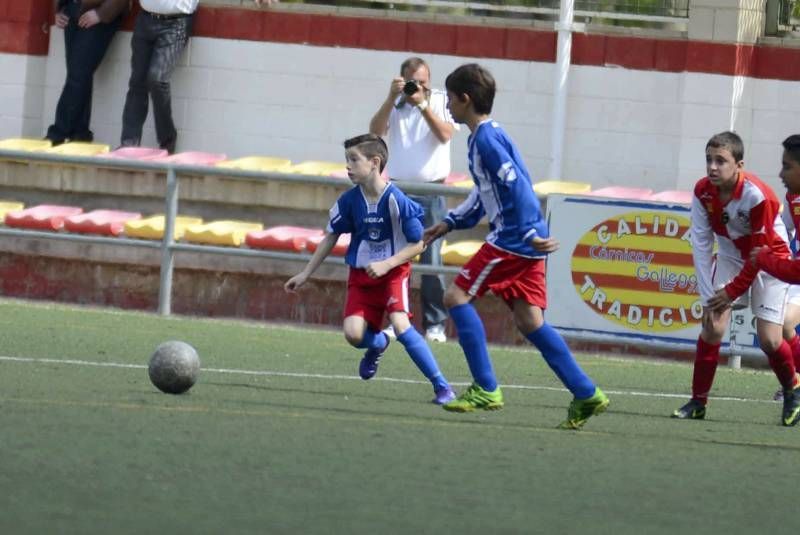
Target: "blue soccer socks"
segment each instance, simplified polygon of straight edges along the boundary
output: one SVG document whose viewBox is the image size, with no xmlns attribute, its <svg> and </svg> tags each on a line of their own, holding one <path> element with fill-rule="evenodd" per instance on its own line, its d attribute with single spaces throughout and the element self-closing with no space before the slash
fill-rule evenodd
<svg viewBox="0 0 800 535">
<path fill-rule="evenodd" d="M 592 381 L 580 367 L 560 334 L 546 322 L 539 329 L 527 335 L 527 339 L 539 350 L 547 363 L 570 392 L 579 400 L 587 399 L 593 396 L 596 388 Z"/>
<path fill-rule="evenodd" d="M 367 326 L 360 344 L 354 347 L 366 349 L 381 349 L 388 345 L 388 338 L 385 332 L 372 330 L 369 326 Z"/>
<path fill-rule="evenodd" d="M 418 331 L 412 326 L 397 336 L 397 340 L 404 346 L 408 354 L 419 369 L 431 382 L 435 390 L 442 390 L 450 387 L 440 370 L 433 354 L 428 345 Z"/>
<path fill-rule="evenodd" d="M 457 330 L 460 344 L 463 350 L 473 378 L 478 385 L 485 390 L 491 392 L 497 389 L 497 383 L 488 351 L 485 332 L 482 322 L 477 312 L 472 304 L 468 303 L 452 307 L 449 311 Z"/>
</svg>

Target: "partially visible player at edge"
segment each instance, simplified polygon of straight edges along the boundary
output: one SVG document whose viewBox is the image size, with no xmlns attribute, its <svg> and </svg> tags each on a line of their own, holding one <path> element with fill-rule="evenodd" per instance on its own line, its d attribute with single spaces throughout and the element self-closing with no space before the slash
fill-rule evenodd
<svg viewBox="0 0 800 535">
<path fill-rule="evenodd" d="M 443 405 L 445 410 L 459 412 L 501 409 L 504 404 L 489 355 L 483 325 L 471 301 L 490 290 L 511 308 L 516 326 L 525 337 L 540 350 L 545 360 L 574 397 L 568 409 L 567 419 L 558 426 L 565 429 L 580 429 L 590 417 L 605 411 L 610 401 L 580 368 L 563 339 L 544 319 L 543 311 L 546 307 L 545 259 L 547 254 L 558 249 L 558 242 L 550 236 L 527 170 L 515 145 L 502 128 L 490 118 L 495 92 L 495 82 L 491 74 L 479 64 L 465 64 L 447 76 L 448 107 L 454 120 L 467 125 L 472 130 L 468 141 L 469 167 L 475 184 L 467 199 L 448 214 L 444 221 L 425 230 L 424 238 L 427 243 L 454 230 L 474 227 L 484 215 L 488 215 L 490 232 L 480 250 L 465 265 L 446 292 L 445 301 L 455 325 L 474 382 L 459 398 Z"/>
<path fill-rule="evenodd" d="M 779 176 L 787 189 L 782 214 L 782 218 L 786 227 L 792 250 L 796 256 L 800 242 L 800 185 L 800 135 L 791 135 L 782 142 L 783 150 Z M 783 328 L 783 335 L 792 349 L 795 370 L 800 372 L 800 338 L 797 334 L 796 327 L 800 321 L 800 277 L 793 277 L 782 272 L 781 267 L 785 264 L 792 265 L 792 261 L 773 254 L 769 248 L 755 247 L 751 253 L 751 258 L 754 266 L 763 269 L 775 277 L 793 284 L 789 288 L 786 311 Z M 779 389 L 775 394 L 774 399 L 783 400 L 783 390 Z M 764 251 L 764 258 L 760 264 L 756 266 L 759 251 Z"/>
<path fill-rule="evenodd" d="M 294 292 L 306 282 L 332 250 L 342 232 L 351 234 L 351 241 L 346 254 L 346 263 L 350 266 L 343 326 L 344 336 L 352 346 L 366 350 L 359 367 L 359 374 L 364 381 L 372 378 L 377 372 L 379 361 L 389 345 L 389 338 L 381 330 L 384 314 L 388 314 L 397 337 L 419 369 L 432 383 L 434 390 L 433 403 L 442 404 L 455 398 L 455 394 L 450 387 L 425 340 L 410 323 L 408 312 L 408 289 L 411 269 L 410 260 L 423 251 L 423 213 L 421 207 L 380 176 L 388 160 L 388 151 L 385 143 L 378 135 L 366 134 L 346 140 L 344 144 L 348 176 L 355 186 L 341 195 L 329 212 L 330 217 L 325 236 L 305 268 L 286 282 L 284 287 L 287 292 Z"/>
<path fill-rule="evenodd" d="M 692 382 L 692 396 L 689 402 L 673 412 L 672 417 L 682 419 L 703 419 L 718 363 L 722 338 L 729 325 L 732 306 L 747 306 L 749 296 L 751 309 L 756 319 L 756 330 L 760 345 L 784 392 L 782 422 L 784 426 L 795 426 L 800 419 L 800 394 L 797 390 L 798 382 L 790 346 L 783 338 L 783 326 L 788 285 L 764 272 L 760 272 L 747 261 L 754 246 L 765 246 L 783 257 L 790 255 L 785 226 L 780 215 L 780 203 L 772 190 L 753 174 L 744 170 L 744 146 L 740 137 L 732 132 L 722 132 L 709 139 L 705 149 L 707 176 L 697 182 L 692 200 L 690 229 L 693 258 L 703 310 L 701 333 L 698 339 Z M 715 255 L 713 249 L 716 241 L 718 249 Z"/>
</svg>

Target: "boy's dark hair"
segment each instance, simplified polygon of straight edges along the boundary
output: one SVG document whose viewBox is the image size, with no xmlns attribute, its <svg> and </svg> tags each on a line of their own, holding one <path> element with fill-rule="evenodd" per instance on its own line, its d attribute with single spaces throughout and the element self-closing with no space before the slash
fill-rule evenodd
<svg viewBox="0 0 800 535">
<path fill-rule="evenodd" d="M 430 76 L 430 68 L 426 61 L 421 58 L 417 57 L 410 57 L 404 61 L 401 65 L 400 70 L 400 75 L 405 76 L 406 69 L 413 73 L 417 71 L 420 67 L 424 66 L 427 70 Z"/>
<path fill-rule="evenodd" d="M 371 133 L 357 136 L 348 139 L 344 141 L 344 149 L 355 148 L 367 158 L 380 157 L 380 173 L 384 169 L 388 160 L 388 149 L 386 144 L 381 137 Z"/>
<path fill-rule="evenodd" d="M 797 163 L 800 163 L 800 135 L 796 134 L 788 137 L 781 143 L 786 152 L 791 158 L 791 159 Z"/>
<path fill-rule="evenodd" d="M 445 82 L 446 89 L 460 99 L 463 94 L 470 96 L 475 112 L 486 115 L 491 114 L 496 88 L 495 80 L 488 70 L 476 63 L 461 65 L 448 75 Z"/>
<path fill-rule="evenodd" d="M 737 163 L 744 159 L 744 145 L 740 136 L 734 132 L 730 131 L 726 131 L 717 134 L 711 137 L 706 146 L 706 150 L 709 148 L 718 148 L 727 149 L 733 156 Z"/>
</svg>

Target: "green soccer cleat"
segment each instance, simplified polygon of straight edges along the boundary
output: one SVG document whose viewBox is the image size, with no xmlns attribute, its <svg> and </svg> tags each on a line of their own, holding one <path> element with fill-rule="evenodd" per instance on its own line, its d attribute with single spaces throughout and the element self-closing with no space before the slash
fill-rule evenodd
<svg viewBox="0 0 800 535">
<path fill-rule="evenodd" d="M 793 390 L 787 390 L 783 392 L 783 398 L 782 421 L 783 426 L 795 426 L 800 420 L 800 387 Z"/>
<path fill-rule="evenodd" d="M 573 399 L 569 406 L 567 419 L 557 427 L 561 429 L 579 430 L 591 416 L 598 415 L 606 410 L 610 402 L 606 395 L 598 388 L 596 388 L 594 395 L 589 398 L 581 400 L 577 399 Z"/>
<path fill-rule="evenodd" d="M 706 412 L 706 406 L 701 401 L 694 399 L 690 399 L 690 401 L 672 413 L 671 417 L 679 419 L 696 419 L 701 420 L 705 418 Z"/>
<path fill-rule="evenodd" d="M 445 410 L 453 412 L 470 412 L 477 409 L 490 410 L 500 410 L 504 405 L 502 393 L 499 387 L 491 392 L 484 389 L 474 382 L 470 387 L 454 400 L 442 405 Z"/>
</svg>

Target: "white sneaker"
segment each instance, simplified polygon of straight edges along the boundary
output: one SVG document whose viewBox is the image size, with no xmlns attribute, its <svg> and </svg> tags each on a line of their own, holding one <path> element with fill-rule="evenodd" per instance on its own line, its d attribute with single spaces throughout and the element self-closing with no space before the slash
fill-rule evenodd
<svg viewBox="0 0 800 535">
<path fill-rule="evenodd" d="M 443 343 L 447 341 L 445 330 L 443 325 L 435 325 L 428 328 L 426 332 L 425 339 L 430 342 L 438 342 Z"/>
<path fill-rule="evenodd" d="M 394 329 L 392 325 L 390 324 L 389 326 L 382 330 L 382 331 L 388 338 L 392 340 L 396 339 L 396 334 Z"/>
</svg>

